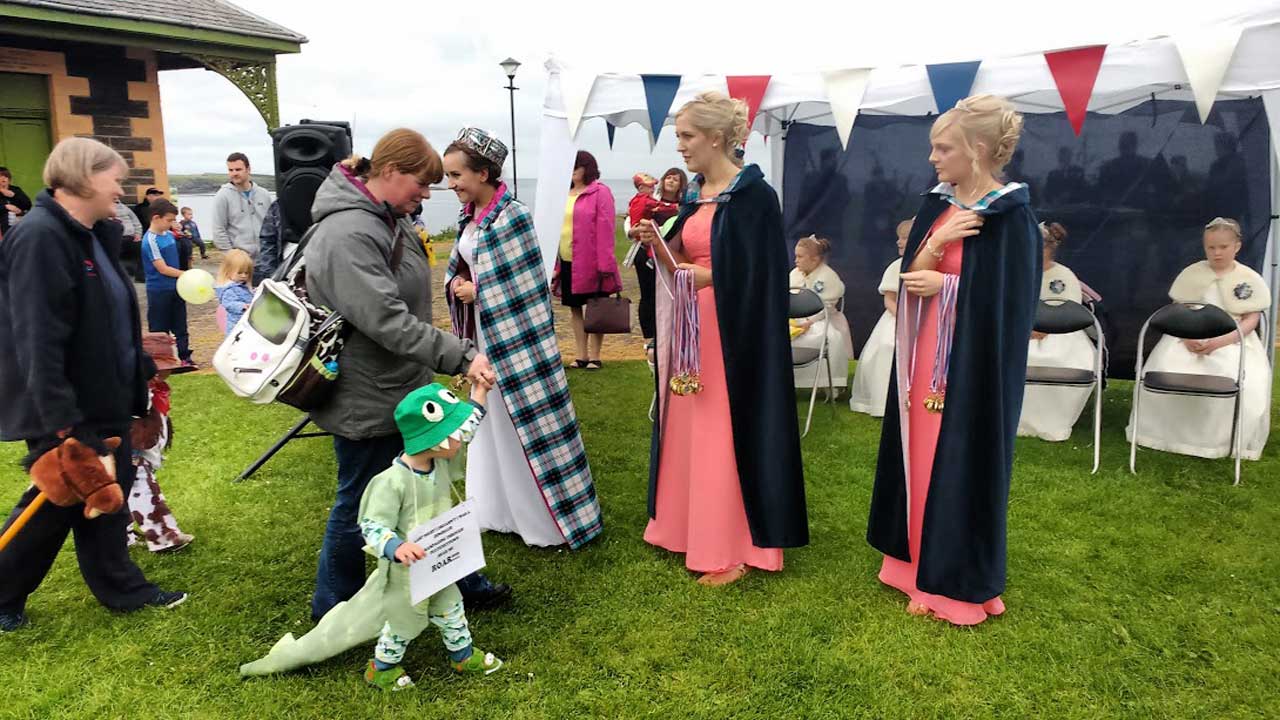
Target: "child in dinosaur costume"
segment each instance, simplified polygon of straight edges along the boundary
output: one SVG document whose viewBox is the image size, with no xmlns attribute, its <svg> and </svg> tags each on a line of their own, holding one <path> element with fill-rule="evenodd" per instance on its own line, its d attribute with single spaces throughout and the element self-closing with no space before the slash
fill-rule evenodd
<svg viewBox="0 0 1280 720">
<path fill-rule="evenodd" d="M 455 458 L 463 444 L 470 441 L 483 416 L 487 388 L 473 385 L 470 402 L 463 402 L 437 383 L 411 392 L 395 409 L 395 420 L 404 440 L 405 450 L 388 469 L 372 478 L 362 497 L 359 512 L 361 531 L 367 543 L 365 550 L 378 558 L 378 568 L 355 596 L 331 609 L 310 632 L 298 639 L 287 633 L 264 658 L 240 666 L 243 677 L 283 672 L 319 662 L 377 637 L 374 657 L 365 665 L 365 680 L 372 686 L 386 690 L 399 690 L 414 686 L 400 664 L 408 644 L 430 624 L 439 627 L 455 673 L 488 675 L 502 667 L 502 660 L 473 648 L 461 596 L 453 584 L 415 606 L 410 603 L 409 564 L 424 560 L 424 549 L 404 539 L 413 528 L 452 509 L 451 481 L 447 461 Z"/>
</svg>

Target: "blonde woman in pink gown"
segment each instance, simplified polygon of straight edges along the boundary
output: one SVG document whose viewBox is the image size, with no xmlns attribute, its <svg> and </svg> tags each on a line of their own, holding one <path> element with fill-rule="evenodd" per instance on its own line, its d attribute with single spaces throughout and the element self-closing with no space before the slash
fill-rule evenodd
<svg viewBox="0 0 1280 720">
<path fill-rule="evenodd" d="M 756 165 L 741 166 L 735 151 L 747 138 L 746 105 L 718 93 L 704 93 L 681 109 L 676 120 L 678 147 L 695 176 L 668 240 L 681 270 L 692 274 L 697 291 L 700 392 L 676 395 L 668 384 L 673 369 L 672 314 L 674 275 L 658 261 L 657 322 L 659 405 L 652 446 L 649 507 L 651 519 L 643 536 L 650 544 L 685 555 L 685 565 L 707 585 L 724 585 L 742 578 L 751 568 L 776 572 L 783 568 L 783 549 L 808 544 L 808 533 L 794 391 L 789 384 L 791 360 L 787 321 L 788 259 L 777 198 Z M 653 229 L 643 223 L 631 232 L 635 240 L 653 243 Z"/>
<path fill-rule="evenodd" d="M 1004 612 L 1007 507 L 1014 438 L 1021 407 L 1028 345 L 1040 283 L 1041 241 L 1025 184 L 1000 182 L 995 177 L 1012 156 L 1023 122 L 1007 101 L 990 96 L 968 97 L 938 119 L 931 132 L 931 159 L 941 183 L 926 195 L 905 249 L 898 308 L 895 368 L 891 377 L 867 534 L 868 541 L 884 555 L 878 579 L 908 596 L 908 613 L 930 615 L 957 625 L 973 625 Z"/>
</svg>

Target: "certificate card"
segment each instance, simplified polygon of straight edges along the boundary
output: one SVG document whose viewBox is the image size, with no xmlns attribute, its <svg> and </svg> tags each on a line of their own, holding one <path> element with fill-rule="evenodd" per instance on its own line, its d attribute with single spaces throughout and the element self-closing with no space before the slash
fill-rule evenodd
<svg viewBox="0 0 1280 720">
<path fill-rule="evenodd" d="M 449 511 L 413 529 L 409 534 L 408 540 L 421 546 L 426 552 L 426 556 L 409 566 L 411 602 L 416 605 L 453 583 L 485 566 L 478 520 L 469 501 L 464 501 Z"/>
</svg>

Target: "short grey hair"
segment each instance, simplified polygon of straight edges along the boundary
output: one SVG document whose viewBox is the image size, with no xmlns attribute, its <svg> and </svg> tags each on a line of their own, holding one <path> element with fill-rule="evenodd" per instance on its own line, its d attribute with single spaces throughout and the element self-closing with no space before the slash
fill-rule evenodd
<svg viewBox="0 0 1280 720">
<path fill-rule="evenodd" d="M 43 183 L 52 191 L 63 189 L 79 197 L 86 198 L 91 196 L 90 180 L 92 176 L 117 167 L 129 167 L 123 157 L 113 149 L 102 143 L 89 138 L 73 137 L 60 141 L 50 153 L 43 170 Z"/>
</svg>

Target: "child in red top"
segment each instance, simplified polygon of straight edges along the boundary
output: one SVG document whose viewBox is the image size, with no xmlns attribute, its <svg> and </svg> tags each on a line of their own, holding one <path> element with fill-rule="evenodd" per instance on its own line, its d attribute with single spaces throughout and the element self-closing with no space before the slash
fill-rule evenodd
<svg viewBox="0 0 1280 720">
<path fill-rule="evenodd" d="M 633 226 L 650 216 L 650 212 L 659 202 L 654 196 L 654 192 L 657 182 L 651 175 L 641 172 L 633 175 L 633 183 L 638 193 L 630 200 L 628 213 L 630 221 Z"/>
</svg>

